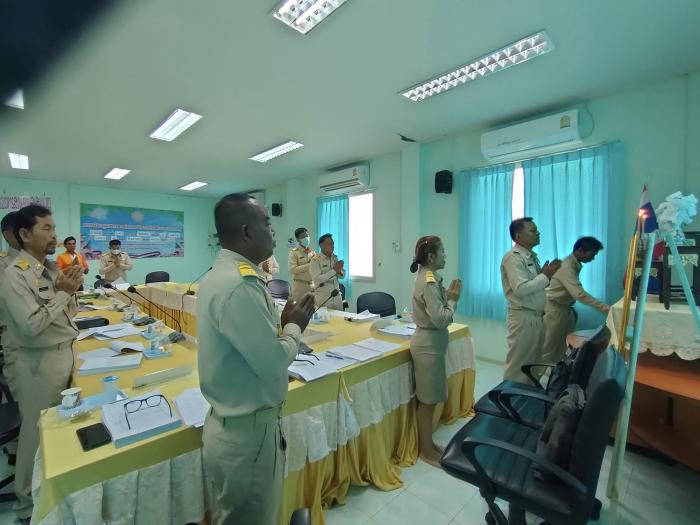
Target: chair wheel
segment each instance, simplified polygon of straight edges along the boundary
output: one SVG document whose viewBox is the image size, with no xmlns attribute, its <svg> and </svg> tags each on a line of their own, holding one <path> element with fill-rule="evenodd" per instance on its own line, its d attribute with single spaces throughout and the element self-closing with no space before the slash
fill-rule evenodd
<svg viewBox="0 0 700 525">
<path fill-rule="evenodd" d="M 485 516 L 485 520 L 488 525 L 496 525 L 496 521 L 491 512 L 488 512 Z"/>
<path fill-rule="evenodd" d="M 592 506 L 591 515 L 591 520 L 596 521 L 600 520 L 600 515 L 602 507 L 602 503 L 599 499 L 595 498 Z"/>
</svg>

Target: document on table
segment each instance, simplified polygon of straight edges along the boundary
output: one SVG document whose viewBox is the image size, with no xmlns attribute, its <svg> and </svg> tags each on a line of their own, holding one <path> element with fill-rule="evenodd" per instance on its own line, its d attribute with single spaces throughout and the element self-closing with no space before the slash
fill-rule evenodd
<svg viewBox="0 0 700 525">
<path fill-rule="evenodd" d="M 143 331 L 129 323 L 121 323 L 119 324 L 102 326 L 98 327 L 90 328 L 79 333 L 76 339 L 78 340 L 82 340 L 93 335 L 97 340 L 117 339 L 123 337 L 134 335 L 141 335 Z"/>
<path fill-rule="evenodd" d="M 312 354 L 319 358 L 320 362 L 326 366 L 335 370 L 339 370 L 355 364 L 358 362 L 353 359 L 342 356 L 342 355 L 333 353 L 331 349 L 331 354 L 325 351 Z"/>
<path fill-rule="evenodd" d="M 373 338 L 368 338 L 363 340 L 353 343 L 353 346 L 357 346 L 365 348 L 382 354 L 402 347 L 402 345 L 394 343 L 384 341 Z"/>
<path fill-rule="evenodd" d="M 109 343 L 109 348 L 115 352 L 119 353 L 126 349 L 129 349 L 139 351 L 144 351 L 144 346 L 141 342 L 118 341 L 113 341 Z"/>
<path fill-rule="evenodd" d="M 352 344 L 354 345 L 339 346 L 331 349 L 326 352 L 330 355 L 335 355 L 361 362 L 364 362 L 381 356 L 382 353 L 374 350 L 359 346 Z"/>
<path fill-rule="evenodd" d="M 319 360 L 315 359 L 311 356 L 300 355 L 288 368 L 288 374 L 292 377 L 306 382 L 310 382 L 323 377 L 337 373 L 337 370 L 328 366 Z"/>
<path fill-rule="evenodd" d="M 89 359 L 100 358 L 110 358 L 119 354 L 113 350 L 109 348 L 104 347 L 93 350 L 84 352 L 78 354 L 78 358 L 79 358 L 85 361 Z"/>
<path fill-rule="evenodd" d="M 112 437 L 113 442 L 116 447 L 127 445 L 153 436 L 177 427 L 181 425 L 181 420 L 171 408 L 165 398 L 157 398 L 162 395 L 160 391 L 155 390 L 134 398 L 109 404 L 103 406 L 102 411 L 103 422 Z"/>
<path fill-rule="evenodd" d="M 199 388 L 191 388 L 184 391 L 178 396 L 173 399 L 180 415 L 187 426 L 198 428 L 203 426 L 207 414 L 212 407 L 204 397 Z"/>
<path fill-rule="evenodd" d="M 379 329 L 378 331 L 384 334 L 395 337 L 407 338 L 411 338 L 415 332 L 415 328 L 411 328 L 410 326 L 390 325 Z"/>
<path fill-rule="evenodd" d="M 89 375 L 128 369 L 139 368 L 143 355 L 141 352 L 136 354 L 121 355 L 116 354 L 111 357 L 93 357 L 86 359 L 77 371 L 78 375 Z"/>
</svg>

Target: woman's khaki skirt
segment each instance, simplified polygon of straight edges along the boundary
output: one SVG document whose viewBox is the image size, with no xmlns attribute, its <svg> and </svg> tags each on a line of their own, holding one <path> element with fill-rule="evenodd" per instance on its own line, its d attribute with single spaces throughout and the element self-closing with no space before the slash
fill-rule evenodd
<svg viewBox="0 0 700 525">
<path fill-rule="evenodd" d="M 418 327 L 411 340 L 410 352 L 413 360 L 416 389 L 416 395 L 419 401 L 424 404 L 437 404 L 447 400 L 446 353 L 449 340 L 449 334 L 447 329 L 423 329 Z"/>
</svg>

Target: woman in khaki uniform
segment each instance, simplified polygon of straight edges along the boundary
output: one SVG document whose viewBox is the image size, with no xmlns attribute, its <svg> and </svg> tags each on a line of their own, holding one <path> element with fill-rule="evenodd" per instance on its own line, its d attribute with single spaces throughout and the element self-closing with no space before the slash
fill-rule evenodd
<svg viewBox="0 0 700 525">
<path fill-rule="evenodd" d="M 417 327 L 411 341 L 410 351 L 413 360 L 418 406 L 417 413 L 420 453 L 421 459 L 434 466 L 439 467 L 439 460 L 443 450 L 432 441 L 434 405 L 447 400 L 446 353 L 449 340 L 448 327 L 452 322 L 456 303 L 460 296 L 462 285 L 459 279 L 453 280 L 446 291 L 442 284 L 442 278 L 436 271 L 445 267 L 445 252 L 440 238 L 436 236 L 427 236 L 419 239 L 415 249 L 415 256 L 410 268 L 411 273 L 419 272 L 415 281 L 413 297 L 413 319 Z"/>
</svg>

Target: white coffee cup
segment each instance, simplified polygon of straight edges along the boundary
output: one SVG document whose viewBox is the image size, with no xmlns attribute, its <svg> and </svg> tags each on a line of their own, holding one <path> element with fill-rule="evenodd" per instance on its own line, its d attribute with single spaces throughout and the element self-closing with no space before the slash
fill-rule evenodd
<svg viewBox="0 0 700 525">
<path fill-rule="evenodd" d="M 80 404 L 80 396 L 82 391 L 82 387 L 74 387 L 61 391 L 62 399 L 62 406 L 68 409 L 76 407 Z"/>
</svg>

